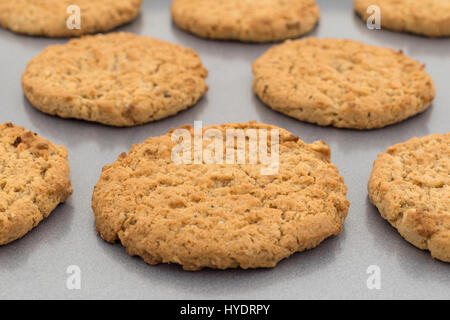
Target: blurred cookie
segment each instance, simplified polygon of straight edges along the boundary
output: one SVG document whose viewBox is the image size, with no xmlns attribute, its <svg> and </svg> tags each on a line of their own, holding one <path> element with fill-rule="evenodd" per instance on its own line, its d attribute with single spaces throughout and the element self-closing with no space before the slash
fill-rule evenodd
<svg viewBox="0 0 450 320">
<path fill-rule="evenodd" d="M 132 126 L 168 117 L 195 104 L 207 91 L 205 80 L 207 73 L 198 56 L 193 50 L 145 36 L 139 36 L 128 33 L 113 33 L 105 35 L 87 36 L 79 39 L 74 39 L 63 45 L 49 46 L 29 63 L 22 77 L 22 85 L 26 96 L 32 105 L 43 112 L 65 118 L 76 118 L 116 126 Z"/>
<path fill-rule="evenodd" d="M 179 27 L 201 37 L 211 39 L 234 40 L 249 42 L 272 42 L 300 36 L 310 32 L 319 21 L 320 11 L 314 0 L 229 0 L 225 1 L 219 0 L 174 0 L 171 9 L 173 20 Z"/>
<path fill-rule="evenodd" d="M 394 1 L 390 0 L 354 0 L 354 7 L 356 12 L 366 21 L 374 12 L 367 13 L 367 7 L 374 5 L 380 7 L 380 14 L 381 26 L 384 28 L 402 32 L 409 32 L 432 37 L 446 37 L 450 36 L 450 1 L 446 0 L 398 0 Z"/>
<path fill-rule="evenodd" d="M 284 129 L 252 122 L 203 127 L 203 136 L 214 132 L 214 137 L 231 135 L 230 130 L 240 130 L 243 135 L 250 135 L 252 129 L 260 138 L 266 131 L 269 139 L 258 144 L 253 155 L 257 155 L 266 143 L 270 156 L 278 154 L 278 170 L 262 175 L 261 170 L 266 164 L 260 161 L 235 164 L 202 161 L 197 164 L 176 163 L 171 159 L 178 142 L 177 136 L 173 139 L 174 129 L 164 136 L 150 138 L 141 144 L 133 146 L 128 154 L 123 153 L 112 165 L 105 166 L 93 194 L 92 207 L 95 214 L 97 230 L 103 239 L 109 242 L 120 240 L 130 254 L 142 257 L 148 264 L 169 263 L 181 264 L 185 270 L 197 270 L 206 267 L 219 269 L 273 267 L 281 260 L 297 252 L 316 247 L 326 238 L 340 233 L 349 207 L 346 197 L 347 188 L 337 169 L 330 161 L 330 148 L 322 142 L 307 144 Z M 193 137 L 193 127 L 185 126 L 186 135 L 182 138 Z M 203 143 L 203 153 L 210 143 Z M 190 142 L 188 148 L 182 150 L 194 150 Z M 272 151 L 275 145 L 279 146 L 278 152 Z M 249 142 L 243 149 L 251 150 Z M 240 147 L 234 143 L 233 151 Z M 247 161 L 252 153 L 247 151 Z"/>
<path fill-rule="evenodd" d="M 142 0 L 35 0 L 31 1 L 27 0 L 2 0 L 0 3 L 0 25 L 15 32 L 35 36 L 58 37 L 69 37 L 108 31 L 133 20 L 138 15 Z M 77 12 L 72 10 L 73 6 L 79 6 L 80 22 L 79 29 L 70 29 L 67 24 L 67 20 L 72 24 L 76 23 L 76 20 L 70 17 Z"/>
<path fill-rule="evenodd" d="M 4 245 L 22 237 L 49 215 L 56 208 L 58 204 L 63 202 L 72 194 L 72 188 L 69 176 L 70 170 L 67 157 L 67 152 L 64 147 L 55 145 L 32 132 L 20 127 L 15 126 L 10 123 L 0 124 L 0 245 Z"/>
<path fill-rule="evenodd" d="M 406 56 L 401 52 L 365 44 L 351 40 L 307 38 L 301 40 L 289 41 L 271 48 L 253 64 L 254 79 L 253 88 L 262 101 L 273 109 L 303 121 L 314 123 L 324 126 L 333 126 L 343 128 L 366 129 L 378 128 L 400 122 L 427 109 L 436 95 L 432 78 L 424 71 L 424 65 Z"/>
<path fill-rule="evenodd" d="M 421 249 L 429 250 L 434 258 L 450 263 L 450 132 L 442 135 L 436 134 L 420 138 L 414 138 L 406 142 L 391 147 L 384 153 L 380 154 L 375 162 L 368 188 L 371 201 L 379 210 L 384 219 L 388 220 L 406 240 Z"/>
</svg>

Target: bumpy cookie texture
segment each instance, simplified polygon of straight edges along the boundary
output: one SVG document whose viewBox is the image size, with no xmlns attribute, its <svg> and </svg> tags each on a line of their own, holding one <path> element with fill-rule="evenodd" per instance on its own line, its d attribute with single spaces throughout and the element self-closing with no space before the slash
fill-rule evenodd
<svg viewBox="0 0 450 320">
<path fill-rule="evenodd" d="M 70 170 L 67 158 L 67 152 L 64 147 L 55 145 L 32 132 L 16 126 L 10 123 L 0 124 L 0 245 L 4 245 L 22 237 L 50 214 L 58 204 L 65 201 L 72 194 L 72 188 L 69 177 Z"/>
<path fill-rule="evenodd" d="M 355 11 L 366 21 L 374 12 L 367 13 L 367 8 L 372 5 L 380 7 L 381 21 L 381 27 L 397 31 L 414 33 L 430 37 L 446 37 L 450 36 L 450 1 L 446 0 L 389 0 L 355 0 L 354 5 Z"/>
<path fill-rule="evenodd" d="M 341 128 L 368 129 L 378 128 L 399 122 L 423 111 L 429 107 L 435 95 L 435 87 L 432 79 L 424 70 L 424 65 L 394 50 L 372 46 L 350 40 L 306 38 L 301 40 L 289 41 L 271 48 L 253 64 L 254 79 L 253 84 L 254 90 L 261 100 L 275 110 L 301 120 L 324 126 L 333 126 Z"/>
<path fill-rule="evenodd" d="M 142 0 L 35 0 L 0 0 L 0 25 L 15 32 L 35 36 L 58 37 L 70 37 L 93 33 L 108 31 L 131 21 L 138 15 Z M 74 23 L 70 18 L 73 12 L 68 13 L 68 8 L 74 5 L 78 6 L 80 10 L 81 23 L 79 29 L 71 29 L 66 25 L 67 19 Z"/>
<path fill-rule="evenodd" d="M 228 40 L 235 40 L 247 42 L 273 42 L 297 37 L 307 33 L 313 29 L 319 19 L 320 11 L 314 0 L 186 0 L 174 0 L 171 9 L 173 20 L 180 28 L 204 38 Z"/>
<path fill-rule="evenodd" d="M 115 33 L 106 35 L 87 36 L 80 39 L 74 39 L 63 45 L 49 46 L 29 63 L 22 77 L 22 85 L 26 96 L 33 106 L 46 113 L 66 118 L 76 118 L 116 126 L 131 126 L 161 119 L 170 116 L 195 104 L 208 90 L 205 80 L 207 72 L 198 56 L 193 50 L 152 38 L 125 33 Z"/>
<path fill-rule="evenodd" d="M 442 135 L 436 134 L 421 138 L 414 138 L 407 142 L 390 147 L 385 153 L 380 154 L 374 165 L 368 188 L 371 201 L 379 210 L 382 216 L 392 224 L 406 240 L 419 248 L 429 250 L 434 258 L 450 263 L 450 132 Z"/>
<path fill-rule="evenodd" d="M 280 129 L 279 172 L 273 175 L 261 175 L 261 164 L 174 164 L 171 159 L 171 153 L 176 143 L 171 140 L 171 132 L 165 136 L 150 138 L 140 145 L 134 145 L 128 154 L 122 154 L 114 164 L 105 166 L 93 194 L 92 206 L 95 214 L 97 229 L 103 239 L 110 242 L 118 240 L 126 247 L 129 254 L 141 256 L 148 264 L 169 263 L 181 264 L 185 270 L 198 270 L 204 267 L 223 269 L 230 268 L 244 268 L 273 267 L 281 260 L 296 252 L 316 247 L 326 238 L 340 233 L 350 204 L 345 197 L 347 189 L 337 169 L 330 161 L 330 148 L 322 142 L 307 144 L 284 129 Z M 225 136 L 226 129 L 276 129 L 271 126 L 252 122 L 206 127 L 202 130 L 217 129 Z M 193 133 L 189 125 L 185 127 Z"/>
</svg>

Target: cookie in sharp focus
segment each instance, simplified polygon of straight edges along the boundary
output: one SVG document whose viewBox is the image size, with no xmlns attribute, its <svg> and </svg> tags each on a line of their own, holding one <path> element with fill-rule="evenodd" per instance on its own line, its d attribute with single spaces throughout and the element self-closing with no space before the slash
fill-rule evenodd
<svg viewBox="0 0 450 320">
<path fill-rule="evenodd" d="M 139 255 L 149 264 L 170 263 L 181 264 L 185 270 L 197 270 L 207 267 L 216 269 L 274 267 L 279 261 L 288 257 L 294 253 L 316 247 L 326 238 L 340 233 L 349 208 L 349 203 L 346 198 L 347 189 L 337 169 L 330 161 L 330 148 L 320 141 L 308 145 L 286 130 L 268 125 L 251 122 L 204 127 L 203 135 L 216 131 L 224 138 L 229 130 L 237 130 L 246 135 L 253 129 L 259 137 L 266 130 L 269 137 L 267 147 L 271 155 L 279 154 L 278 170 L 262 173 L 262 168 L 266 163 L 246 161 L 240 164 L 231 164 L 203 161 L 198 164 L 180 163 L 172 161 L 172 154 L 178 142 L 177 136 L 173 139 L 174 130 L 163 136 L 150 138 L 141 144 L 133 146 L 128 154 L 123 153 L 113 164 L 104 167 L 93 194 L 92 207 L 95 214 L 97 232 L 108 242 L 120 241 L 130 255 Z M 191 126 L 183 126 L 187 137 L 192 137 L 194 132 Z M 278 153 L 271 151 L 277 140 L 280 144 Z M 209 146 L 209 142 L 203 141 L 203 152 Z M 261 151 L 262 142 L 256 150 Z M 248 150 L 245 157 L 251 157 Z M 191 151 L 195 148 L 190 144 Z"/>
<path fill-rule="evenodd" d="M 377 6 L 380 11 L 380 22 L 382 27 L 388 29 L 401 32 L 408 32 L 431 37 L 450 37 L 450 1 L 446 0 L 398 0 L 394 1 L 390 0 L 354 0 L 354 6 L 355 10 L 362 18 L 365 22 L 375 12 L 367 8 L 371 6 Z"/>
<path fill-rule="evenodd" d="M 435 87 L 432 79 L 424 70 L 425 66 L 398 51 L 365 44 L 351 40 L 307 38 L 293 41 L 289 41 L 271 48 L 253 64 L 254 79 L 253 84 L 254 91 L 262 101 L 273 109 L 300 120 L 324 126 L 333 126 L 341 128 L 366 129 L 378 128 L 400 122 L 425 110 L 429 107 L 435 95 Z"/>
<path fill-rule="evenodd" d="M 380 154 L 375 162 L 368 186 L 369 194 L 371 201 L 378 209 L 383 218 L 387 220 L 397 229 L 401 236 L 418 248 L 430 251 L 433 257 L 442 261 L 450 262 L 450 133 L 435 134 L 421 138 L 414 138 L 406 142 L 391 147 L 384 153 Z"/>
<path fill-rule="evenodd" d="M 209 39 L 236 40 L 246 42 L 273 42 L 301 36 L 311 31 L 316 25 L 320 15 L 320 10 L 314 0 L 229 0 L 225 1 L 219 0 L 174 0 L 171 7 L 172 18 L 179 27 L 198 36 Z"/>
<path fill-rule="evenodd" d="M 58 205 L 66 200 L 72 194 L 72 187 L 69 177 L 70 171 L 67 152 L 63 146 L 58 146 L 32 132 L 9 123 L 0 124 L 0 245 L 7 244 L 22 237 L 49 215 Z"/>
<path fill-rule="evenodd" d="M 142 0 L 32 0 L 2 0 L 0 3 L 0 26 L 18 33 L 36 36 L 57 37 L 72 37 L 81 35 L 108 31 L 135 19 L 139 12 Z M 79 13 L 80 21 L 74 20 L 74 15 Z M 74 6 L 79 7 L 79 12 L 76 11 Z M 79 21 L 79 28 L 75 25 Z M 69 29 L 68 20 L 71 25 Z"/>
<path fill-rule="evenodd" d="M 26 96 L 33 106 L 43 112 L 65 118 L 74 118 L 97 122 L 114 126 L 133 126 L 161 119 L 172 115 L 193 105 L 205 94 L 208 89 L 205 80 L 207 73 L 199 57 L 193 50 L 153 38 L 126 33 L 112 33 L 105 35 L 87 36 L 69 41 L 67 44 L 50 46 L 30 61 L 22 77 L 22 86 Z"/>
</svg>

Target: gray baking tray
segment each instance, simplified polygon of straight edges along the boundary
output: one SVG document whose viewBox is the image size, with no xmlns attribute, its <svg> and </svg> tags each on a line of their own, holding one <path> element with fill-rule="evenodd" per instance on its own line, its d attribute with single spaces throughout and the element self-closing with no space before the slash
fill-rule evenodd
<svg viewBox="0 0 450 320">
<path fill-rule="evenodd" d="M 320 23 L 311 36 L 349 38 L 368 43 L 402 50 L 408 55 L 426 64 L 426 71 L 436 80 L 437 96 L 432 107 L 422 114 L 396 125 L 373 131 L 359 131 L 324 128 L 298 121 L 273 111 L 261 103 L 252 93 L 251 63 L 271 46 L 202 40 L 180 30 L 171 23 L 169 11 L 170 0 L 146 0 L 137 20 L 119 30 L 152 36 L 194 48 L 201 56 L 210 73 L 208 80 L 210 91 L 196 106 L 168 119 L 133 128 L 116 128 L 75 120 L 66 120 L 46 115 L 34 109 L 25 99 L 20 86 L 21 75 L 28 61 L 48 45 L 67 41 L 23 36 L 0 29 L 0 122 L 10 121 L 34 131 L 51 140 L 68 148 L 74 192 L 70 199 L 54 211 L 50 217 L 22 239 L 0 248 L 0 299 L 41 298 L 76 299 L 112 298 L 163 299 L 336 299 L 357 298 L 366 299 L 429 298 L 450 299 L 450 265 L 432 259 L 428 252 L 417 249 L 404 240 L 379 214 L 369 201 L 366 187 L 374 159 L 390 145 L 418 136 L 450 131 L 450 39 L 432 39 L 384 30 L 370 30 L 352 11 L 352 1 L 318 0 L 322 14 Z M 255 120 L 286 128 L 308 143 L 320 139 L 331 145 L 333 162 L 337 165 L 349 189 L 348 196 L 351 206 L 342 234 L 327 240 L 315 249 L 294 255 L 273 269 L 186 272 L 176 265 L 149 266 L 138 258 L 129 256 L 120 244 L 110 245 L 97 236 L 91 205 L 91 195 L 103 166 L 114 161 L 120 153 L 152 136 L 164 135 L 169 128 L 191 123 L 200 119 L 204 125 Z M 77 265 L 81 271 L 81 290 L 67 289 L 67 267 Z M 367 268 L 374 265 L 380 269 L 381 289 L 369 290 Z"/>
</svg>

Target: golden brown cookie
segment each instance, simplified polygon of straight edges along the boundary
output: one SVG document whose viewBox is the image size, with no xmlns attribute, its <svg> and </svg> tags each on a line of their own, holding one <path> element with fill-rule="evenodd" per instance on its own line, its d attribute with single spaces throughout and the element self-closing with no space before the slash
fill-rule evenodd
<svg viewBox="0 0 450 320">
<path fill-rule="evenodd" d="M 371 202 L 378 208 L 383 218 L 389 221 L 407 241 L 419 248 L 429 250 L 433 257 L 442 261 L 450 262 L 450 132 L 442 135 L 436 134 L 420 138 L 414 138 L 406 142 L 391 147 L 384 153 L 380 154 L 374 164 L 373 171 L 368 186 Z"/>
<path fill-rule="evenodd" d="M 234 40 L 249 42 L 272 42 L 300 36 L 310 32 L 319 21 L 320 11 L 314 0 L 186 0 L 174 0 L 171 8 L 172 18 L 179 27 L 201 37 L 211 39 Z"/>
<path fill-rule="evenodd" d="M 396 123 L 422 112 L 429 107 L 435 95 L 435 89 L 432 78 L 424 71 L 424 65 L 406 56 L 401 52 L 369 45 L 350 40 L 306 38 L 301 40 L 289 41 L 271 48 L 253 64 L 254 79 L 253 88 L 262 101 L 273 109 L 303 121 L 314 123 L 323 126 L 333 126 L 341 128 L 368 129 L 379 128 Z"/>
<path fill-rule="evenodd" d="M 380 13 L 381 26 L 384 28 L 402 32 L 409 32 L 432 37 L 446 37 L 450 36 L 450 1 L 446 0 L 378 0 L 354 0 L 354 7 L 356 12 L 366 21 L 374 12 L 367 13 L 369 6 L 375 5 L 379 7 Z"/>
<path fill-rule="evenodd" d="M 0 25 L 15 32 L 30 35 L 52 37 L 68 37 L 79 36 L 85 34 L 95 33 L 108 31 L 133 20 L 138 15 L 142 0 L 35 0 L 0 0 Z M 80 28 L 70 29 L 66 22 L 76 23 L 71 17 L 76 11 L 69 10 L 75 5 L 80 9 Z"/>
<path fill-rule="evenodd" d="M 165 136 L 150 138 L 140 145 L 134 145 L 128 154 L 123 153 L 112 165 L 105 166 L 93 194 L 92 207 L 95 214 L 97 230 L 103 239 L 109 242 L 120 240 L 130 254 L 142 257 L 148 264 L 169 263 L 181 264 L 185 270 L 197 270 L 207 267 L 219 269 L 273 267 L 281 260 L 296 252 L 316 247 L 326 238 L 340 233 L 349 207 L 346 197 L 347 188 L 337 169 L 330 161 L 330 148 L 321 141 L 308 145 L 284 129 L 252 122 L 203 127 L 204 137 L 211 130 L 218 132 L 224 137 L 229 129 L 242 130 L 242 134 L 250 134 L 250 130 L 255 130 L 260 137 L 263 129 L 269 133 L 267 148 L 273 156 L 272 147 L 279 140 L 279 168 L 268 175 L 261 173 L 262 164 L 249 161 L 239 164 L 206 163 L 205 157 L 200 164 L 176 164 L 171 158 L 179 139 L 172 140 L 173 129 Z M 186 126 L 178 129 L 186 129 L 188 138 L 193 136 L 193 127 Z M 276 139 L 272 129 L 278 130 L 280 139 Z M 203 147 L 204 152 L 210 144 L 204 140 Z M 262 150 L 263 143 L 258 145 L 258 153 Z M 248 149 L 245 157 L 251 157 Z M 249 142 L 241 150 L 249 147 Z M 234 152 L 238 144 L 234 144 Z"/>
<path fill-rule="evenodd" d="M 208 88 L 205 82 L 207 71 L 202 65 L 200 58 L 193 50 L 145 36 L 139 36 L 128 33 L 112 33 L 105 35 L 88 36 L 70 41 L 64 45 L 49 46 L 29 63 L 22 77 L 22 85 L 26 96 L 32 105 L 43 112 L 65 118 L 76 118 L 116 126 L 132 126 L 168 117 L 195 104 L 206 92 Z"/>
<path fill-rule="evenodd" d="M 48 217 L 58 204 L 64 202 L 72 194 L 72 188 L 69 176 L 70 171 L 66 149 L 62 146 L 57 146 L 32 132 L 16 126 L 10 123 L 0 124 L 0 245 L 4 245 L 22 237 L 44 219 Z"/>
</svg>

